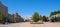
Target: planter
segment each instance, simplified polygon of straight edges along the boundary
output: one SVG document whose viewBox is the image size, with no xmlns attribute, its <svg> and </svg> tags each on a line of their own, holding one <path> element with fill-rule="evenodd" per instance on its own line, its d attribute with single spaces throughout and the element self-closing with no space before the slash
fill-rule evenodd
<svg viewBox="0 0 60 27">
<path fill-rule="evenodd" d="M 29 22 L 32 24 L 43 24 L 43 22 L 41 21 L 37 21 L 39 22 Z"/>
</svg>

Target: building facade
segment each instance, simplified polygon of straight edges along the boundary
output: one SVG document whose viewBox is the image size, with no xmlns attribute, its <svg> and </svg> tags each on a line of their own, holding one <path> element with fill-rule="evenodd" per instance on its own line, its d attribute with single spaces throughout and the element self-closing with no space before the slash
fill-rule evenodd
<svg viewBox="0 0 60 27">
<path fill-rule="evenodd" d="M 48 18 L 50 18 L 50 19 L 58 17 L 60 17 L 60 14 L 55 14 L 57 15 L 54 15 Z"/>
<path fill-rule="evenodd" d="M 8 22 L 23 22 L 25 20 L 19 15 L 17 14 L 19 13 L 15 13 L 15 14 L 10 15 L 12 14 L 8 14 Z"/>
<path fill-rule="evenodd" d="M 14 20 L 17 22 L 23 22 L 25 20 L 17 13 L 15 13 L 14 16 Z"/>
<path fill-rule="evenodd" d="M 25 20 L 20 15 L 18 15 L 18 13 L 15 14 L 10 14 L 8 13 L 8 7 L 6 7 L 5 5 L 2 4 L 2 2 L 0 1 L 0 13 L 3 14 L 6 17 L 7 22 L 15 22 L 15 20 L 16 20 L 16 22 L 21 22 Z M 16 18 L 16 19 L 15 19 Z"/>
<path fill-rule="evenodd" d="M 4 15 L 6 18 L 8 15 L 8 7 L 6 7 L 6 6 L 1 3 L 3 2 L 0 2 L 0 13 Z"/>
<path fill-rule="evenodd" d="M 8 18 L 7 18 L 9 23 L 13 23 L 14 21 L 14 15 L 8 14 Z"/>
</svg>

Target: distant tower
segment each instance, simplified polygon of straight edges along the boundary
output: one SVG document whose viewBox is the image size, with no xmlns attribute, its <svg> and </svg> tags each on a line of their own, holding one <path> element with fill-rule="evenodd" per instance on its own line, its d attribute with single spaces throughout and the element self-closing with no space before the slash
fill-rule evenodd
<svg viewBox="0 0 60 27">
<path fill-rule="evenodd" d="M 6 18 L 8 15 L 8 7 L 5 6 L 5 4 L 4 6 L 0 0 L 0 13 L 4 15 Z"/>
</svg>

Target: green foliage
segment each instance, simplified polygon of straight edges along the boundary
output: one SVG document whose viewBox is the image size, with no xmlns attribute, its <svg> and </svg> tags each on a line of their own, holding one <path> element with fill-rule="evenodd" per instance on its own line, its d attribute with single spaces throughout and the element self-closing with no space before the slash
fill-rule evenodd
<svg viewBox="0 0 60 27">
<path fill-rule="evenodd" d="M 55 12 L 51 12 L 50 16 L 58 14 L 60 14 L 60 11 L 53 11 Z"/>
<path fill-rule="evenodd" d="M 0 21 L 2 21 L 3 16 L 4 15 L 0 14 Z"/>
<path fill-rule="evenodd" d="M 16 17 L 14 17 L 14 22 L 16 22 Z"/>
<path fill-rule="evenodd" d="M 52 18 L 51 20 L 56 22 L 60 22 L 60 17 L 54 17 L 56 18 Z M 58 14 L 60 14 L 60 11 L 53 11 L 55 12 L 51 12 L 50 16 Z"/>
<path fill-rule="evenodd" d="M 39 21 L 39 14 L 36 12 L 35 12 L 32 18 L 33 21 L 35 22 Z"/>
<path fill-rule="evenodd" d="M 6 19 L 5 15 L 4 17 L 3 14 L 0 13 L 0 22 L 7 20 Z"/>
<path fill-rule="evenodd" d="M 43 17 L 43 21 L 47 22 L 48 21 L 48 17 L 44 16 Z"/>
<path fill-rule="evenodd" d="M 56 17 L 55 20 L 56 22 L 60 22 L 60 17 Z"/>
<path fill-rule="evenodd" d="M 38 19 L 43 20 L 43 17 L 41 16 L 38 17 L 40 18 Z"/>
<path fill-rule="evenodd" d="M 52 20 L 55 22 L 60 22 L 60 17 L 56 17 L 51 19 Z"/>
</svg>

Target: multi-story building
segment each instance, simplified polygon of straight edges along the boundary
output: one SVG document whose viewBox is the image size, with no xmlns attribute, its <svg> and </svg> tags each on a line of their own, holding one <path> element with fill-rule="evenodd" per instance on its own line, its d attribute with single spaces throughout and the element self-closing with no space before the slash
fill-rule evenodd
<svg viewBox="0 0 60 27">
<path fill-rule="evenodd" d="M 8 14 L 8 7 L 5 6 L 5 4 L 4 6 L 0 0 L 0 13 L 4 15 L 6 18 L 8 22 L 14 22 L 14 18 L 16 18 L 16 22 L 19 22 L 24 21 L 22 17 L 17 14 L 19 13 L 14 14 L 10 15 L 12 14 Z"/>
<path fill-rule="evenodd" d="M 14 15 L 8 14 L 8 22 L 10 22 L 10 23 L 14 22 Z"/>
<path fill-rule="evenodd" d="M 17 12 L 15 15 L 14 13 L 14 18 L 16 21 L 17 22 L 23 22 L 24 20 Z"/>
<path fill-rule="evenodd" d="M 8 14 L 8 22 L 21 22 L 25 20 L 19 15 L 18 14 L 18 13 L 14 14 L 10 15 L 12 14 Z"/>
<path fill-rule="evenodd" d="M 5 4 L 4 6 L 0 0 L 0 13 L 4 15 L 6 18 L 8 15 L 8 7 L 5 6 Z"/>
</svg>

